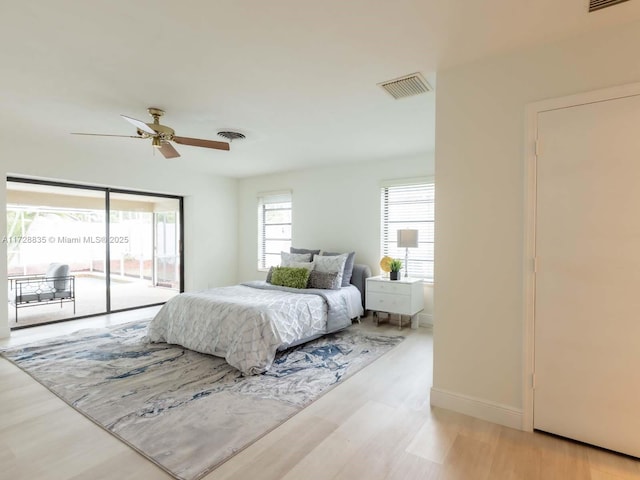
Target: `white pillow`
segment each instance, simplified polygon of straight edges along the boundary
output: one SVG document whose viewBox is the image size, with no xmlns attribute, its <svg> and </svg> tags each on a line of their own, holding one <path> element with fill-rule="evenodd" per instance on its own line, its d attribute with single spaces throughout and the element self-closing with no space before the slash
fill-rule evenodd
<svg viewBox="0 0 640 480">
<path fill-rule="evenodd" d="M 333 256 L 314 256 L 314 262 L 315 264 L 314 269 L 320 272 L 331 273 L 337 273 L 339 279 L 337 284 L 342 284 L 342 278 L 345 264 L 347 260 L 349 253 Z"/>
<path fill-rule="evenodd" d="M 291 262 L 286 266 L 293 268 L 305 268 L 309 271 L 312 271 L 314 268 L 314 261 L 310 261 L 312 262 Z"/>
<path fill-rule="evenodd" d="M 298 254 L 294 253 L 290 253 L 282 251 L 281 254 L 281 261 L 280 266 L 289 267 L 292 262 L 311 262 L 311 253 Z"/>
</svg>

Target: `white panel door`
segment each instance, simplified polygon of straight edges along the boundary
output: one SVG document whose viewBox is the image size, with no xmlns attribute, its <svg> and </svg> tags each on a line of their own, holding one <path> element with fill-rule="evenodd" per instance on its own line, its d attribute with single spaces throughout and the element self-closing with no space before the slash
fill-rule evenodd
<svg viewBox="0 0 640 480">
<path fill-rule="evenodd" d="M 640 97 L 636 96 L 539 113 L 537 177 L 536 244 L 537 263 L 535 311 L 535 361 L 534 428 L 640 457 Z"/>
</svg>

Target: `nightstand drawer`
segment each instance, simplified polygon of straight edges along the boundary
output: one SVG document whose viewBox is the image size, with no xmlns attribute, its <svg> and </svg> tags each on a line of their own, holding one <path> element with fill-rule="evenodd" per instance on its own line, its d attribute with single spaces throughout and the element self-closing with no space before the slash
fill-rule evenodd
<svg viewBox="0 0 640 480">
<path fill-rule="evenodd" d="M 410 295 L 411 291 L 412 285 L 407 283 L 395 283 L 388 281 L 367 281 L 367 292 L 375 292 L 391 294 L 402 295 Z"/>
<path fill-rule="evenodd" d="M 366 298 L 366 308 L 370 310 L 394 313 L 410 315 L 411 304 L 408 297 L 401 295 L 372 292 L 370 290 Z"/>
</svg>

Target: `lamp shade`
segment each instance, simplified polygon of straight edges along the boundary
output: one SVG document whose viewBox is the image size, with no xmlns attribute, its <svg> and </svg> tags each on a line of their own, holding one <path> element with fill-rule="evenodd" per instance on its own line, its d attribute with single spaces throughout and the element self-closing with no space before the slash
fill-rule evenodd
<svg viewBox="0 0 640 480">
<path fill-rule="evenodd" d="M 418 248 L 418 230 L 414 229 L 402 229 L 397 231 L 397 246 L 403 248 Z"/>
</svg>

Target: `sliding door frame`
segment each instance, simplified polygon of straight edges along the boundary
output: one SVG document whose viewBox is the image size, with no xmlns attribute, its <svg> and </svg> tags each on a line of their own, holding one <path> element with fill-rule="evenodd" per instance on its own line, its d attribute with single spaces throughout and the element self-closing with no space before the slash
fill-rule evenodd
<svg viewBox="0 0 640 480">
<path fill-rule="evenodd" d="M 180 237 L 178 247 L 180 263 L 179 268 L 179 294 L 184 292 L 184 196 L 142 191 L 81 184 L 69 182 L 37 179 L 26 177 L 6 176 L 6 182 L 40 185 L 80 189 L 104 192 L 105 204 L 104 208 L 105 216 L 105 237 L 110 239 L 110 197 L 112 193 L 119 194 L 127 194 L 178 200 L 179 204 L 178 213 L 180 222 L 179 227 Z M 161 302 L 113 310 L 111 308 L 111 282 L 110 243 L 105 241 L 105 279 L 106 299 L 104 312 L 79 316 L 39 323 L 35 325 L 16 326 L 11 329 L 16 330 L 36 326 L 92 317 L 111 313 L 115 313 L 161 305 L 166 302 Z"/>
</svg>

